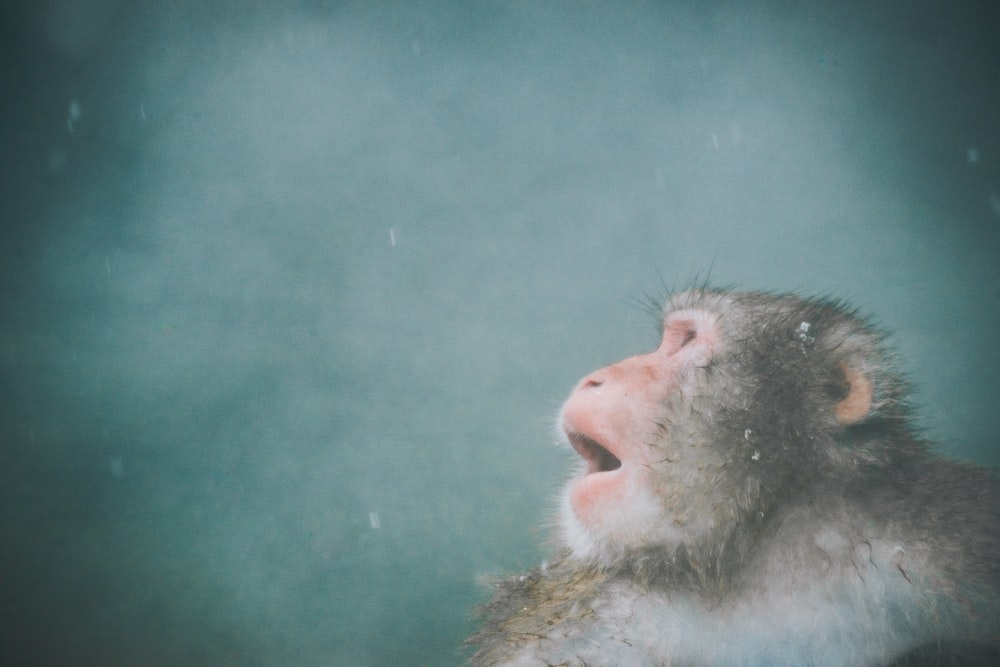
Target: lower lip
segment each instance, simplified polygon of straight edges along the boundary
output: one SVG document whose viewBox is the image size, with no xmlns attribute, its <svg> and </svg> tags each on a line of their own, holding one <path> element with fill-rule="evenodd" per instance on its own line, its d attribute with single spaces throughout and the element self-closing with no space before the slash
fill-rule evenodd
<svg viewBox="0 0 1000 667">
<path fill-rule="evenodd" d="M 623 468 L 610 471 L 596 472 L 589 472 L 572 482 L 570 490 L 570 504 L 580 520 L 587 522 L 595 519 L 597 513 L 609 503 L 614 503 L 622 499 L 626 486 L 623 474 Z"/>
</svg>

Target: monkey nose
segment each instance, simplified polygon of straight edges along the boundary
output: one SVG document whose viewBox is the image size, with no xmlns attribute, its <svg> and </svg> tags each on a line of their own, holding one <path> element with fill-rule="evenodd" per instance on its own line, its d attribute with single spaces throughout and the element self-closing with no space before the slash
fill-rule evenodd
<svg viewBox="0 0 1000 667">
<path fill-rule="evenodd" d="M 579 384 L 577 390 L 581 391 L 586 390 L 598 389 L 604 385 L 609 379 L 609 370 L 607 366 L 593 371 L 582 379 Z"/>
</svg>

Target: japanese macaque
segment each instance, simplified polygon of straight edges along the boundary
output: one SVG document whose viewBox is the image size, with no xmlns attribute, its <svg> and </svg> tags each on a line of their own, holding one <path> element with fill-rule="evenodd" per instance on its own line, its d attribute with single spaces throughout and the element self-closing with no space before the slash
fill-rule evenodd
<svg viewBox="0 0 1000 667">
<path fill-rule="evenodd" d="M 995 477 L 981 468 L 937 458 L 909 423 L 905 385 L 896 374 L 882 336 L 853 312 L 829 300 L 697 289 L 670 297 L 662 310 L 662 338 L 657 350 L 599 369 L 578 382 L 558 417 L 564 439 L 579 455 L 579 465 L 561 495 L 557 532 L 558 554 L 548 566 L 500 582 L 493 600 L 484 609 L 487 625 L 469 641 L 477 647 L 475 665 L 685 665 L 833 665 L 1000 664 L 1000 503 Z"/>
</svg>

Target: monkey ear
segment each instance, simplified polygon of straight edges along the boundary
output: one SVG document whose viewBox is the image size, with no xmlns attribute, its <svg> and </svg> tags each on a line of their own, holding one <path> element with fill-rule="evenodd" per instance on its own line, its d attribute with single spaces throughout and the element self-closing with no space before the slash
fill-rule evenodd
<svg viewBox="0 0 1000 667">
<path fill-rule="evenodd" d="M 839 423 L 846 426 L 858 423 L 869 415 L 873 400 L 873 389 L 871 381 L 863 372 L 846 364 L 842 364 L 840 368 L 848 385 L 847 395 L 835 405 L 835 417 Z"/>
</svg>

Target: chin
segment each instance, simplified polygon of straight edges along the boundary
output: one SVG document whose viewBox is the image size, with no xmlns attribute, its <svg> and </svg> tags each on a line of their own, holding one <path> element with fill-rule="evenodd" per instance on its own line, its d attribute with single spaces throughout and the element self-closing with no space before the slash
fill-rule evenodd
<svg viewBox="0 0 1000 667">
<path fill-rule="evenodd" d="M 670 522 L 661 505 L 644 484 L 630 483 L 628 479 L 615 480 L 620 487 L 612 500 L 605 498 L 597 508 L 586 505 L 580 498 L 587 498 L 586 487 L 594 481 L 591 474 L 573 479 L 564 489 L 560 499 L 558 536 L 560 544 L 575 559 L 600 568 L 611 568 L 621 563 L 640 548 L 649 550 L 650 545 L 662 544 L 664 548 L 683 539 L 681 532 L 670 528 Z M 625 476 L 625 470 L 602 474 Z"/>
</svg>

